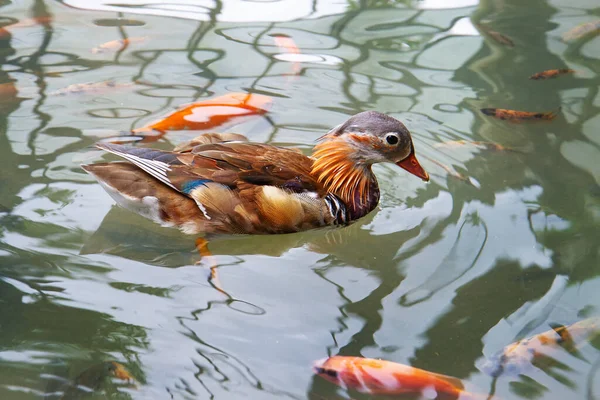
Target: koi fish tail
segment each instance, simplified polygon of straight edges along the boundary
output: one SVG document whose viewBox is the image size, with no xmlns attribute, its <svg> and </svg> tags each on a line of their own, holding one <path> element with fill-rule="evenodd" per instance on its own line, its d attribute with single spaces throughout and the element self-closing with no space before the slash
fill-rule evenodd
<svg viewBox="0 0 600 400">
<path fill-rule="evenodd" d="M 561 111 L 562 110 L 562 106 L 560 106 L 554 111 L 548 112 L 545 118 L 550 120 L 555 118 Z"/>
</svg>

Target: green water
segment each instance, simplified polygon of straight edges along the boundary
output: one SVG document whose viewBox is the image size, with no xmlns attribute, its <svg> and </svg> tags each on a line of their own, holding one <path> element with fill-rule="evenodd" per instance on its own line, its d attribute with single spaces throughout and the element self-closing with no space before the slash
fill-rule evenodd
<svg viewBox="0 0 600 400">
<path fill-rule="evenodd" d="M 368 395 L 343 390 L 312 374 L 312 361 L 335 354 L 381 358 L 461 378 L 477 393 L 495 392 L 501 399 L 599 399 L 598 348 L 584 343 L 576 355 L 558 351 L 556 365 L 494 380 L 478 369 L 483 360 L 514 340 L 600 313 L 599 223 L 600 219 L 600 35 L 565 44 L 560 35 L 579 24 L 600 18 L 596 0 L 400 1 L 209 1 L 151 2 L 0 0 L 0 26 L 36 17 L 38 23 L 0 29 L 0 399 L 57 398 L 61 384 L 96 362 L 118 360 L 139 380 L 136 388 L 109 382 L 85 398 L 178 399 L 367 399 Z M 240 119 L 214 130 L 240 132 L 255 141 L 294 146 L 309 151 L 316 138 L 354 113 L 373 108 L 401 119 L 413 133 L 417 155 L 432 177 L 428 185 L 390 164 L 375 167 L 383 194 L 378 209 L 348 228 L 269 237 L 226 238 L 210 243 L 227 297 L 207 284 L 208 267 L 195 250 L 194 238 L 155 224 L 115 206 L 108 194 L 78 165 L 105 159 L 89 145 L 116 132 L 140 127 L 180 105 L 230 92 L 255 92 L 274 98 L 267 115 Z M 563 108 L 553 121 L 514 124 L 484 116 L 479 108 L 494 107 L 533 111 L 549 111 Z M 287 61 L 272 39 L 276 33 L 291 36 L 302 55 L 318 55 L 298 64 Z M 70 84 L 111 80 L 128 85 L 101 92 L 52 94 Z M 518 151 L 489 151 L 470 146 L 438 147 L 439 143 L 462 139 L 497 143 Z M 101 43 L 125 37 L 148 37 L 121 50 L 92 53 Z M 514 47 L 503 46 L 472 27 L 479 21 L 513 39 Z M 544 81 L 527 80 L 532 73 L 555 68 L 572 68 L 578 73 Z M 171 132 L 152 145 L 166 149 L 195 136 L 190 132 Z M 430 160 L 442 163 L 467 178 L 460 180 Z"/>
</svg>

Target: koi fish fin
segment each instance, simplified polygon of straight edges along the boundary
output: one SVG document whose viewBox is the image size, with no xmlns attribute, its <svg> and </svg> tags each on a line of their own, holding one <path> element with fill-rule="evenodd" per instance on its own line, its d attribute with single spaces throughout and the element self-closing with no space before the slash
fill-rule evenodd
<svg viewBox="0 0 600 400">
<path fill-rule="evenodd" d="M 464 390 L 464 385 L 462 380 L 458 378 L 446 375 L 434 373 L 429 373 L 439 379 L 449 383 L 457 389 L 459 393 L 457 400 L 500 400 L 499 397 L 493 394 L 489 394 L 478 392 L 472 392 Z"/>
<path fill-rule="evenodd" d="M 432 372 L 428 372 L 428 374 L 430 374 L 434 376 L 439 379 L 449 383 L 450 384 L 460 390 L 464 390 L 464 385 L 462 381 L 458 378 L 446 375 L 434 373 Z"/>
</svg>

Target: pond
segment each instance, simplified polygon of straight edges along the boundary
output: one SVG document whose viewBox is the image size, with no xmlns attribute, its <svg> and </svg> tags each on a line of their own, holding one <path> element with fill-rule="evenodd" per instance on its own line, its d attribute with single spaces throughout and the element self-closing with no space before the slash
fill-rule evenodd
<svg viewBox="0 0 600 400">
<path fill-rule="evenodd" d="M 600 399 L 599 348 L 596 342 L 577 343 L 577 351 L 557 350 L 552 365 L 492 378 L 482 367 L 484 361 L 514 341 L 600 314 L 600 67 L 600 35 L 565 40 L 565 34 L 578 25 L 600 19 L 596 0 L 349 0 L 345 1 L 145 0 L 1 0 L 0 9 L 0 399 L 62 398 L 61 386 L 92 365 L 113 359 L 135 376 L 135 385 L 110 380 L 92 394 L 81 391 L 72 397 L 140 399 L 366 399 L 374 396 L 338 386 L 313 374 L 314 361 L 333 355 L 379 358 L 459 378 L 473 391 L 503 399 Z M 381 189 L 380 205 L 351 226 L 284 235 L 220 237 L 209 244 L 213 257 L 200 257 L 194 236 L 161 226 L 120 207 L 80 165 L 115 159 L 91 146 L 147 125 L 183 105 L 235 93 L 249 93 L 270 98 L 268 111 L 229 118 L 200 131 L 172 130 L 134 145 L 170 149 L 204 132 L 237 132 L 257 142 L 293 147 L 309 155 L 316 139 L 357 112 L 374 109 L 402 120 L 412 133 L 417 156 L 432 178 L 427 184 L 389 163 L 374 167 Z M 508 121 L 481 112 L 482 107 L 556 113 L 552 120 Z M 532 74 L 549 69 L 575 70 L 546 81 L 528 79 Z M 221 291 L 209 282 L 211 260 L 216 263 Z"/>
</svg>

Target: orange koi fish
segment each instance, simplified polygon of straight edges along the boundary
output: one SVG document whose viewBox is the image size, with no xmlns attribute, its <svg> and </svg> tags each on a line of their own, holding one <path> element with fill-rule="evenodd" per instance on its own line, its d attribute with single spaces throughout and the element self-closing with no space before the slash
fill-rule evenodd
<svg viewBox="0 0 600 400">
<path fill-rule="evenodd" d="M 335 356 L 315 362 L 314 369 L 316 374 L 329 381 L 346 389 L 353 389 L 364 393 L 384 395 L 395 395 L 412 393 L 419 394 L 431 399 L 443 394 L 457 399 L 480 398 L 487 398 L 480 395 L 466 392 L 462 383 L 459 379 L 388 361 L 358 357 Z"/>
<path fill-rule="evenodd" d="M 49 15 L 45 16 L 24 19 L 20 21 L 10 24 L 5 25 L 0 28 L 0 39 L 4 39 L 10 36 L 10 30 L 17 28 L 26 28 L 31 27 L 37 25 L 47 26 L 53 21 L 53 17 Z"/>
<path fill-rule="evenodd" d="M 104 52 L 109 51 L 116 51 L 120 50 L 133 43 L 140 43 L 145 41 L 149 38 L 145 36 L 143 37 L 133 37 L 124 39 L 120 39 L 107 42 L 100 45 L 92 49 L 91 52 L 95 54 Z"/>
<path fill-rule="evenodd" d="M 486 34 L 492 38 L 497 42 L 506 46 L 513 47 L 514 47 L 514 43 L 509 37 L 491 29 L 487 26 L 482 24 L 475 24 L 482 32 Z"/>
<path fill-rule="evenodd" d="M 482 368 L 483 372 L 495 377 L 499 376 L 503 374 L 510 375 L 517 375 L 525 371 L 533 366 L 536 360 L 548 355 L 553 351 L 562 348 L 572 353 L 579 347 L 600 334 L 600 316 L 579 321 L 569 326 L 556 326 L 552 329 L 534 336 L 518 341 L 507 346 L 500 352 L 494 355 L 483 364 Z"/>
<path fill-rule="evenodd" d="M 564 68 L 566 69 L 556 69 L 548 70 L 536 73 L 530 76 L 529 79 L 536 80 L 543 80 L 557 77 L 557 76 L 565 74 L 575 73 L 576 71 L 572 69 L 568 69 Z"/>
<path fill-rule="evenodd" d="M 292 38 L 284 34 L 275 34 L 271 35 L 274 39 L 276 45 L 283 51 L 294 54 L 300 54 L 300 51 L 296 44 Z"/>
<path fill-rule="evenodd" d="M 144 127 L 135 129 L 131 132 L 138 133 L 153 131 L 158 131 L 164 133 L 169 130 L 203 130 L 213 128 L 221 125 L 237 117 L 256 115 L 261 115 L 267 112 L 268 107 L 272 101 L 270 97 L 258 94 L 236 93 L 232 93 L 190 104 L 174 112 L 162 119 Z"/>
<path fill-rule="evenodd" d="M 274 34 L 272 36 L 277 47 L 283 52 L 288 54 L 292 54 L 299 55 L 300 51 L 296 44 L 292 38 L 286 35 L 282 34 Z M 301 71 L 301 66 L 299 62 L 292 62 L 292 71 L 293 75 L 297 75 Z"/>
<path fill-rule="evenodd" d="M 577 40 L 591 34 L 600 32 L 600 20 L 596 20 L 591 22 L 581 24 L 564 33 L 562 36 L 562 40 L 565 42 L 569 42 Z"/>
<path fill-rule="evenodd" d="M 556 111 L 546 112 L 531 112 L 511 110 L 507 109 L 491 108 L 485 108 L 479 109 L 483 114 L 497 118 L 503 120 L 515 121 L 524 120 L 551 120 L 555 118 L 558 114 L 562 107 L 559 107 Z"/>
<path fill-rule="evenodd" d="M 107 361 L 93 366 L 85 370 L 72 381 L 66 384 L 69 386 L 63 389 L 63 396 L 59 399 L 63 400 L 67 400 L 79 398 L 82 392 L 87 392 L 80 388 L 84 386 L 88 390 L 96 390 L 100 389 L 105 379 L 113 377 L 129 383 L 135 383 L 135 379 L 124 366 L 117 362 L 111 361 Z"/>
<path fill-rule="evenodd" d="M 77 84 L 73 84 L 61 89 L 48 93 L 48 95 L 59 96 L 63 96 L 69 94 L 96 93 L 98 93 L 113 89 L 123 88 L 126 87 L 130 87 L 135 84 L 131 82 L 127 83 L 116 83 L 115 81 L 109 80 L 110 81 L 94 82 L 83 83 Z"/>
</svg>

